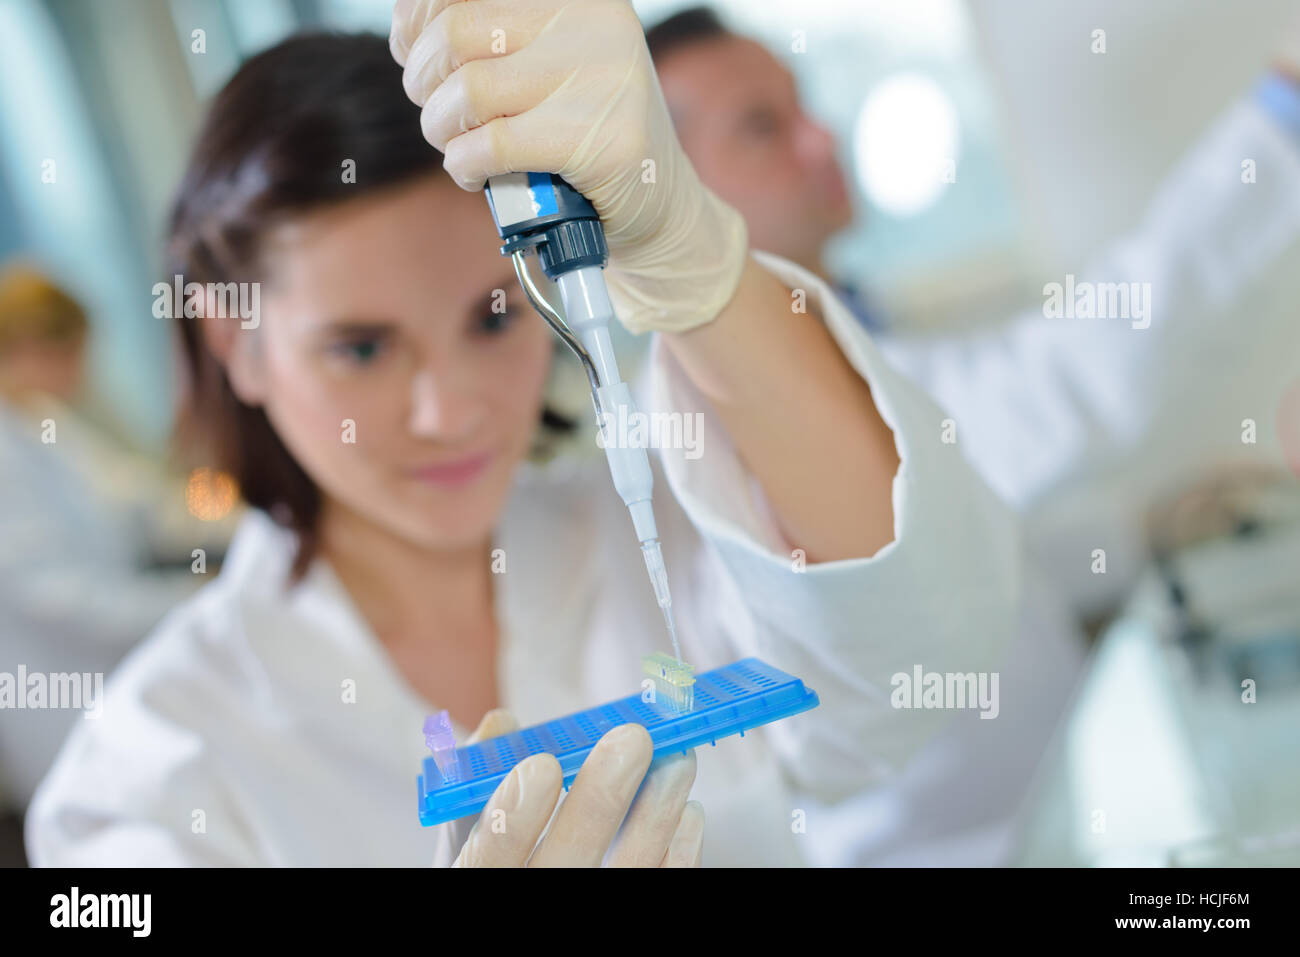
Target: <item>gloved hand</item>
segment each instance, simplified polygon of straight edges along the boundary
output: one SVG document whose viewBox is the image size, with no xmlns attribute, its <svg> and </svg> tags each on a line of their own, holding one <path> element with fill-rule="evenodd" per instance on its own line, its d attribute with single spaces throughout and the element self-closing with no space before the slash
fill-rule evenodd
<svg viewBox="0 0 1300 957">
<path fill-rule="evenodd" d="M 466 189 L 480 189 L 488 177 L 507 172 L 554 172 L 591 200 L 603 221 L 610 253 L 607 282 L 618 317 L 630 331 L 683 331 L 712 320 L 734 295 L 748 253 L 744 218 L 703 186 L 679 144 L 648 53 L 643 31 L 628 0 L 397 0 L 389 45 L 403 67 L 406 94 L 421 107 L 425 139 L 445 154 L 445 169 Z"/>
<path fill-rule="evenodd" d="M 562 792 L 562 774 L 558 761 L 547 752 L 534 755 L 517 765 L 500 785 L 481 813 L 441 825 L 435 865 L 462 867 L 581 866 L 627 866 L 694 867 L 700 864 L 704 815 L 700 803 L 687 800 L 697 770 L 694 752 L 663 759 L 646 775 L 653 754 L 649 734 L 638 724 L 618 725 L 602 737 L 584 763 L 558 812 L 550 822 Z M 511 714 L 499 709 L 488 713 L 467 743 L 473 743 L 518 729 Z"/>
</svg>

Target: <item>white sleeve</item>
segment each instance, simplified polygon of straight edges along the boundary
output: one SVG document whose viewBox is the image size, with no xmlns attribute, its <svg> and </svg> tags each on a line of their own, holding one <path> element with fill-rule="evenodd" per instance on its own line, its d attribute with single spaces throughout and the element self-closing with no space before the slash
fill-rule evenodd
<svg viewBox="0 0 1300 957">
<path fill-rule="evenodd" d="M 200 728 L 199 712 L 211 711 L 215 723 L 218 703 L 202 692 L 202 683 L 178 674 L 170 686 L 160 683 L 148 689 L 110 680 L 101 717 L 80 720 L 30 804 L 25 821 L 25 841 L 32 866 L 77 867 L 122 866 L 258 866 L 266 863 L 255 851 L 256 843 L 241 821 L 230 792 L 219 784 L 220 774 L 207 743 L 213 737 Z"/>
<path fill-rule="evenodd" d="M 1012 635 L 1018 601 L 1018 538 L 1007 510 L 979 481 L 954 445 L 943 442 L 945 413 L 884 362 L 871 339 L 823 282 L 801 268 L 770 255 L 754 253 L 760 263 L 789 286 L 807 291 L 809 315 L 791 321 L 812 321 L 816 309 L 854 369 L 868 382 L 878 412 L 893 431 L 901 465 L 892 485 L 896 539 L 871 556 L 803 565 L 780 536 L 760 487 L 738 457 L 708 404 L 661 342 L 653 343 L 649 370 L 652 407 L 656 410 L 705 413 L 705 443 L 692 459 L 683 449 L 663 448 L 660 452 L 670 489 L 740 597 L 744 619 L 724 622 L 738 656 L 754 655 L 800 678 L 820 695 L 820 707 L 764 729 L 791 784 L 823 800 L 834 801 L 890 778 L 942 725 L 952 712 L 897 709 L 890 704 L 893 676 L 914 670 L 967 673 L 989 670 Z"/>
<path fill-rule="evenodd" d="M 1059 487 L 1114 476 L 1100 503 L 1138 508 L 1215 455 L 1242 453 L 1242 419 L 1257 419 L 1260 442 L 1269 442 L 1273 415 L 1286 382 L 1300 373 L 1300 327 L 1292 300 L 1278 284 L 1300 275 L 1300 153 L 1294 136 L 1252 99 L 1229 109 L 1165 181 L 1134 231 L 1111 245 L 1075 279 L 1076 297 L 1101 284 L 1150 284 L 1147 317 L 1111 318 L 1046 318 L 1043 305 L 1027 311 L 1005 325 L 969 336 L 882 341 L 886 357 L 955 414 L 963 448 L 992 487 L 1017 508 L 1028 508 Z M 1065 287 L 1066 276 L 1052 276 L 1049 281 Z"/>
</svg>

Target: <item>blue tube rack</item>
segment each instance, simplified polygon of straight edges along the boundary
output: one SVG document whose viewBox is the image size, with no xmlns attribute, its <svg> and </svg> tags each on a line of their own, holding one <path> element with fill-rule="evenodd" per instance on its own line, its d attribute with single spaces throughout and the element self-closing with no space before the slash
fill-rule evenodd
<svg viewBox="0 0 1300 957">
<path fill-rule="evenodd" d="M 652 740 L 655 757 L 694 748 L 808 710 L 819 705 L 819 698 L 802 681 L 753 657 L 696 676 L 694 709 L 687 713 L 675 713 L 666 704 L 643 702 L 640 693 L 603 705 L 481 742 L 456 749 L 458 771 L 453 781 L 446 781 L 431 755 L 423 760 L 423 773 L 417 777 L 419 818 L 422 825 L 431 826 L 480 812 L 510 770 L 525 758 L 544 751 L 555 755 L 562 769 L 564 786 L 567 790 L 593 747 L 608 730 L 624 723 L 637 723 L 645 726 Z"/>
</svg>

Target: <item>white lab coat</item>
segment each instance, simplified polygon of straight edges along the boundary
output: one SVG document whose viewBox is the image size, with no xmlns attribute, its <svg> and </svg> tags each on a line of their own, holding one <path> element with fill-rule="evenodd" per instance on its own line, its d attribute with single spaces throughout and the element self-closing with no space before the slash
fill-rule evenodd
<svg viewBox="0 0 1300 957">
<path fill-rule="evenodd" d="M 1082 637 L 1065 604 L 1096 612 L 1126 595 L 1146 557 L 1143 515 L 1160 498 L 1225 466 L 1287 467 L 1278 438 L 1277 412 L 1281 396 L 1300 374 L 1300 141 L 1251 97 L 1226 110 L 1165 181 L 1133 232 L 1107 247 L 1078 280 L 1152 282 L 1152 319 L 1146 330 L 1117 319 L 1049 319 L 1036 307 L 997 328 L 962 337 L 876 337 L 885 358 L 938 400 L 956 422 L 957 443 L 984 478 L 1022 515 L 1028 566 L 1018 639 L 1001 662 L 1002 715 L 993 722 L 964 711 L 886 786 L 818 811 L 824 826 L 811 833 L 820 861 L 842 864 L 975 865 L 1011 861 L 1017 847 L 1016 812 L 1031 792 L 1035 768 L 1068 710 L 1082 670 Z M 1255 419 L 1257 443 L 1242 443 L 1243 419 Z M 1244 159 L 1255 161 L 1256 183 L 1242 182 Z M 1106 573 L 1094 574 L 1096 549 L 1105 551 Z"/>
<path fill-rule="evenodd" d="M 801 678 L 822 697 L 818 708 L 700 752 L 695 796 L 706 806 L 705 864 L 802 864 L 814 858 L 814 844 L 794 826 L 806 799 L 830 803 L 889 782 L 951 718 L 951 711 L 891 708 L 891 677 L 918 664 L 931 671 L 985 671 L 995 666 L 1014 633 L 1019 584 L 1019 539 L 1001 503 L 977 480 L 956 449 L 939 441 L 942 414 L 921 392 L 890 369 L 849 313 L 813 275 L 773 257 L 761 257 L 774 274 L 808 294 L 894 432 L 902 463 L 893 487 L 897 539 L 874 556 L 799 566 L 713 414 L 665 348 L 651 349 L 648 409 L 707 413 L 702 456 L 691 461 L 683 450 L 662 450 L 655 504 L 686 657 L 701 671 L 753 654 Z M 416 821 L 415 780 L 423 753 L 422 721 L 439 703 L 421 700 L 403 680 L 325 562 L 317 560 L 300 587 L 284 590 L 292 550 L 290 537 L 256 512 L 244 521 L 218 579 L 172 613 L 109 681 L 102 719 L 80 722 L 31 805 L 27 825 L 28 850 L 35 864 L 141 864 L 418 865 L 431 863 L 436 835 Z M 505 550 L 506 571 L 493 581 L 501 641 L 498 664 L 502 703 L 529 725 L 636 691 L 641 654 L 664 648 L 663 626 L 627 516 L 600 459 L 521 468 L 495 544 Z"/>
<path fill-rule="evenodd" d="M 882 353 L 954 415 L 959 443 L 984 479 L 1023 516 L 1028 546 L 1080 609 L 1092 613 L 1114 606 L 1128 592 L 1146 558 L 1144 513 L 1150 506 L 1222 466 L 1286 467 L 1276 423 L 1280 400 L 1300 372 L 1300 140 L 1252 97 L 1230 107 L 1167 177 L 1133 231 L 1110 245 L 1076 277 L 1081 281 L 1151 283 L 1151 326 L 1139 330 L 1123 319 L 1044 318 L 1040 304 L 998 328 L 962 337 L 879 337 Z M 1106 572 L 1095 574 L 1094 550 L 1105 551 Z M 1243 182 L 1243 162 L 1253 160 L 1255 182 Z M 1255 423 L 1255 442 L 1242 441 L 1248 419 Z M 1042 283 L 1064 283 L 1065 275 L 1042 275 Z"/>
</svg>

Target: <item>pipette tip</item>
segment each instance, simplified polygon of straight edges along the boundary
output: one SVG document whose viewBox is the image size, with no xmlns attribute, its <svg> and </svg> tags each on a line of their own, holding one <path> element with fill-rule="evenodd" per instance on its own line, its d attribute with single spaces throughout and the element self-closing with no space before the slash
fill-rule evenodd
<svg viewBox="0 0 1300 957">
<path fill-rule="evenodd" d="M 682 659 L 672 609 L 672 604 L 664 561 L 660 544 L 657 539 L 651 539 L 642 543 L 642 550 L 647 569 L 656 597 L 657 602 L 661 609 L 672 643 L 676 659 L 680 663 Z"/>
</svg>

